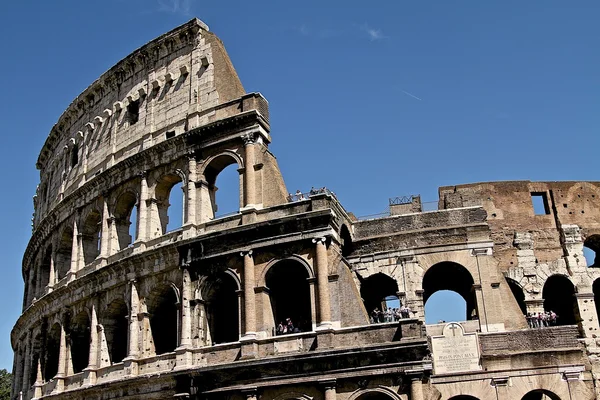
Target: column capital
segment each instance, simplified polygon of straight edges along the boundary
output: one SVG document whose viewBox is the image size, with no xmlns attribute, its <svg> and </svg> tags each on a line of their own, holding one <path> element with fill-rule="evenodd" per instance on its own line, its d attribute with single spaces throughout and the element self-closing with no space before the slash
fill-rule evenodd
<svg viewBox="0 0 600 400">
<path fill-rule="evenodd" d="M 251 145 L 252 145 L 256 142 L 257 138 L 256 132 L 249 132 L 240 136 L 246 146 Z"/>
<path fill-rule="evenodd" d="M 334 378 L 330 379 L 326 379 L 320 380 L 317 382 L 322 386 L 323 386 L 325 390 L 330 389 L 336 388 L 336 379 Z"/>
<path fill-rule="evenodd" d="M 325 244 L 327 239 L 326 237 L 321 237 L 319 238 L 314 238 L 312 239 L 312 243 L 318 244 L 319 243 Z"/>
<path fill-rule="evenodd" d="M 249 250 L 245 251 L 240 251 L 240 256 L 243 257 L 248 256 L 252 257 L 253 251 L 254 250 Z"/>
</svg>

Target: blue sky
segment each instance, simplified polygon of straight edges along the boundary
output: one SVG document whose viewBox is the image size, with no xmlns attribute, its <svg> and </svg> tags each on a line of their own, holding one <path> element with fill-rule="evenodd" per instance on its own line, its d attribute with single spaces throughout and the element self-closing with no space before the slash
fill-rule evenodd
<svg viewBox="0 0 600 400">
<path fill-rule="evenodd" d="M 4 257 L 0 296 L 3 306 L 0 321 L 0 368 L 13 368 L 8 334 L 20 312 L 22 298 L 21 257 L 30 235 L 31 201 L 39 177 L 34 164 L 47 133 L 68 104 L 97 77 L 137 47 L 197 15 L 223 40 L 247 91 L 259 91 L 270 101 L 273 146 L 289 190 L 326 186 L 334 190 L 346 209 L 360 216 L 385 211 L 389 197 L 420 193 L 424 201 L 436 201 L 438 186 L 479 181 L 524 179 L 539 180 L 598 180 L 600 57 L 598 49 L 600 34 L 600 1 L 477 1 L 283 1 L 107 0 L 94 2 L 77 0 L 4 2 L 0 16 L 0 33 L 4 39 L 0 74 L 3 78 L 0 111 L 3 144 L 0 148 L 5 195 L 1 199 L 5 222 L 0 243 Z"/>
</svg>

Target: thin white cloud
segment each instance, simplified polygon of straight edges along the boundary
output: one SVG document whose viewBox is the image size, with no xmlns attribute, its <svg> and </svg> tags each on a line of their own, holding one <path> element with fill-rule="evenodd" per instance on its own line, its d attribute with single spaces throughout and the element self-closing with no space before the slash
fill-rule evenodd
<svg viewBox="0 0 600 400">
<path fill-rule="evenodd" d="M 377 29 L 369 26 L 369 25 L 365 23 L 365 24 L 361 25 L 360 29 L 366 33 L 372 42 L 373 41 L 379 40 L 383 39 L 386 39 L 387 37 L 383 32 L 381 29 Z"/>
<path fill-rule="evenodd" d="M 422 101 L 422 99 L 404 90 L 401 90 L 403 93 L 411 97 L 420 101 Z"/>
<path fill-rule="evenodd" d="M 175 14 L 180 14 L 186 16 L 191 16 L 191 4 L 192 0 L 157 0 L 159 8 L 158 9 L 159 12 L 165 12 Z"/>
<path fill-rule="evenodd" d="M 300 26 L 292 27 L 293 30 L 298 32 L 301 35 L 307 37 L 314 37 L 320 39 L 325 39 L 340 36 L 343 34 L 343 31 L 339 29 L 327 28 L 314 28 L 307 25 L 303 23 Z"/>
</svg>

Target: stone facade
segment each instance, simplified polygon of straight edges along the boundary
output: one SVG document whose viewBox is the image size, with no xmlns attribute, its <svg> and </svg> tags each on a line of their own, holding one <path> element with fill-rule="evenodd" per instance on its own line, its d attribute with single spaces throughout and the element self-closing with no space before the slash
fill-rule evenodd
<svg viewBox="0 0 600 400">
<path fill-rule="evenodd" d="M 69 106 L 52 130 L 39 156 L 40 182 L 34 201 L 33 233 L 23 259 L 24 309 L 11 334 L 14 358 L 12 399 L 161 399 L 172 398 L 252 400 L 282 399 L 353 400 L 368 398 L 403 400 L 596 399 L 599 373 L 598 270 L 585 262 L 582 249 L 600 250 L 600 182 L 494 182 L 440 188 L 438 210 L 423 212 L 419 195 L 397 200 L 388 217 L 360 220 L 347 211 L 328 190 L 290 197 L 270 147 L 269 103 L 260 94 L 245 92 L 221 42 L 196 18 L 140 48 L 102 75 Z M 438 290 L 456 291 L 466 302 L 466 322 L 425 325 L 425 302 Z M 218 174 L 231 164 L 239 170 L 239 211 L 219 218 L 216 205 Z M 374 308 L 384 308 L 390 295 L 413 311 L 396 320 L 383 322 L 373 319 Z M 545 310 L 559 313 L 557 326 L 530 328 L 524 315 Z M 183 195 L 183 225 L 168 231 L 170 196 Z M 290 317 L 298 330 L 278 335 L 278 324 Z M 542 202 L 543 212 L 535 213 L 532 200 Z"/>
</svg>

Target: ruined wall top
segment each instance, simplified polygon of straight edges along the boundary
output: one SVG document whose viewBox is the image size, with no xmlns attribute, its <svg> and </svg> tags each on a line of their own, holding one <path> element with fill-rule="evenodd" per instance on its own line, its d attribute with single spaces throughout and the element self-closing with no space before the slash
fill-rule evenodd
<svg viewBox="0 0 600 400">
<path fill-rule="evenodd" d="M 221 41 L 209 31 L 208 26 L 198 19 L 192 20 L 155 39 L 133 52 L 103 74 L 70 104 L 52 129 L 40 153 L 36 166 L 40 171 L 40 182 L 34 201 L 34 226 L 64 197 L 102 172 L 130 156 L 170 138 L 210 122 L 207 116 L 210 110 L 244 96 L 245 91 Z M 268 115 L 268 107 L 263 99 L 263 114 Z"/>
</svg>

